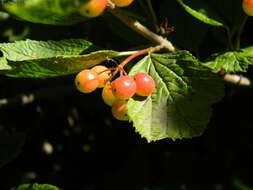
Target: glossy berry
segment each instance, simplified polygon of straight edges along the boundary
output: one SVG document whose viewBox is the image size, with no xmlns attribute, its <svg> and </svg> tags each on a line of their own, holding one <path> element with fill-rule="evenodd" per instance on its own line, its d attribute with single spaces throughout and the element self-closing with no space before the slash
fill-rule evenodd
<svg viewBox="0 0 253 190">
<path fill-rule="evenodd" d="M 152 77 L 146 73 L 136 73 L 138 74 L 134 75 L 134 79 L 136 83 L 136 94 L 140 96 L 149 96 L 155 89 L 155 83 Z"/>
<path fill-rule="evenodd" d="M 243 0 L 242 5 L 244 11 L 247 15 L 252 16 L 253 16 L 253 0 Z"/>
<path fill-rule="evenodd" d="M 108 0 L 90 0 L 86 3 L 82 4 L 79 10 L 81 14 L 87 17 L 96 17 L 100 15 L 105 9 L 108 2 Z"/>
<path fill-rule="evenodd" d="M 91 70 L 95 71 L 98 75 L 98 77 L 99 83 L 98 88 L 101 88 L 105 86 L 106 81 L 108 81 L 109 80 L 111 76 L 111 72 L 108 69 L 108 68 L 102 65 L 96 65 L 98 66 L 94 66 Z"/>
<path fill-rule="evenodd" d="M 114 80 L 111 85 L 112 85 L 113 93 L 114 94 L 116 98 L 121 99 L 128 99 L 130 98 L 135 94 L 136 90 L 136 84 L 133 78 L 129 76 L 120 76 L 120 77 Z"/>
<path fill-rule="evenodd" d="M 103 100 L 107 105 L 112 106 L 112 104 L 116 101 L 116 97 L 114 95 L 112 91 L 111 83 L 109 82 L 107 82 L 104 87 L 102 91 L 102 96 Z"/>
<path fill-rule="evenodd" d="M 112 0 L 112 1 L 116 6 L 121 7 L 125 7 L 130 5 L 133 1 L 134 0 Z"/>
<path fill-rule="evenodd" d="M 87 93 L 89 93 L 95 90 L 98 86 L 99 82 L 97 73 L 94 71 L 86 69 L 77 74 L 77 75 L 75 79 L 75 84 L 77 88 L 80 92 Z"/>
<path fill-rule="evenodd" d="M 126 100 L 119 100 L 119 99 L 115 101 L 112 106 L 112 113 L 113 117 L 117 118 L 116 119 L 124 121 L 129 120 L 129 118 L 126 111 L 126 102 L 127 104 Z"/>
</svg>

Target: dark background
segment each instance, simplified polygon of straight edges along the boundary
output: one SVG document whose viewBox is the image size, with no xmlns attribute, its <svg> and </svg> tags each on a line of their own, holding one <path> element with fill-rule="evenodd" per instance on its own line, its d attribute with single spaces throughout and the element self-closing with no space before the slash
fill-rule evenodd
<svg viewBox="0 0 253 190">
<path fill-rule="evenodd" d="M 20 148 L 19 154 L 8 153 L 15 159 L 4 165 L 0 170 L 0 190 L 6 190 L 23 183 L 49 183 L 66 190 L 76 189 L 91 190 L 101 189 L 182 190 L 229 190 L 234 189 L 243 190 L 243 184 L 253 187 L 252 173 L 253 169 L 253 129 L 251 112 L 253 92 L 252 88 L 226 84 L 226 95 L 222 101 L 213 106 L 213 116 L 204 134 L 200 137 L 188 140 L 174 141 L 167 139 L 149 143 L 135 132 L 131 124 L 115 120 L 111 115 L 110 108 L 104 104 L 101 98 L 101 90 L 91 94 L 80 94 L 73 86 L 74 76 L 45 79 L 16 79 L 0 76 L 0 99 L 6 98 L 10 101 L 9 105 L 0 105 L 0 138 L 9 140 L 10 144 L 0 144 L 3 153 L 11 147 Z M 36 40 L 56 40 L 72 38 L 84 38 L 105 49 L 124 50 L 133 49 L 149 43 L 128 29 L 107 13 L 103 16 L 78 25 L 65 27 L 59 26 L 51 26 L 29 23 L 11 18 L 1 22 L 0 38 L 1 42 L 6 42 L 28 38 Z M 176 29 L 169 37 L 178 48 L 187 49 L 202 60 L 212 53 L 227 49 L 224 40 L 224 31 L 201 23 L 185 13 L 176 3 L 165 0 L 152 1 L 160 23 L 167 17 L 170 25 Z M 242 47 L 253 44 L 253 19 L 249 17 L 242 35 Z M 145 13 L 141 4 L 136 1 L 128 10 L 138 11 L 139 15 L 145 18 Z M 34 94 L 36 99 L 29 104 L 22 105 L 20 99 L 24 95 Z M 53 151 L 45 151 L 45 142 L 53 147 Z M 253 75 L 251 67 L 245 75 L 251 79 Z M 143 20 L 146 25 L 152 28 L 152 24 Z M 240 2 L 236 0 L 232 2 Z"/>
</svg>

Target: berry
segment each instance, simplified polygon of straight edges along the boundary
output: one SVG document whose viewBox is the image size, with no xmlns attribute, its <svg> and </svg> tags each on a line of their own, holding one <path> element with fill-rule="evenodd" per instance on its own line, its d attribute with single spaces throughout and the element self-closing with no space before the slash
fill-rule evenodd
<svg viewBox="0 0 253 190">
<path fill-rule="evenodd" d="M 104 87 L 102 91 L 102 97 L 104 101 L 107 105 L 112 106 L 112 104 L 116 101 L 116 97 L 114 95 L 112 91 L 111 83 L 109 82 L 107 82 Z"/>
<path fill-rule="evenodd" d="M 111 76 L 111 72 L 108 69 L 108 68 L 102 65 L 98 65 L 94 67 L 91 70 L 95 71 L 98 75 L 98 77 L 99 83 L 98 88 L 101 88 L 105 86 L 106 81 L 108 81 L 109 80 Z"/>
<path fill-rule="evenodd" d="M 86 3 L 82 4 L 79 10 L 79 12 L 83 15 L 87 17 L 96 17 L 100 15 L 105 9 L 108 2 L 108 0 L 90 0 Z"/>
<path fill-rule="evenodd" d="M 120 77 L 114 80 L 111 85 L 112 85 L 113 93 L 114 94 L 116 98 L 121 99 L 128 99 L 132 97 L 135 94 L 136 90 L 136 84 L 133 78 L 128 76 L 120 76 Z"/>
<path fill-rule="evenodd" d="M 75 79 L 75 84 L 77 88 L 80 92 L 87 93 L 89 93 L 95 90 L 98 86 L 99 82 L 97 73 L 94 71 L 86 69 L 77 74 L 77 75 Z"/>
<path fill-rule="evenodd" d="M 152 77 L 146 73 L 139 73 L 135 75 L 134 74 L 134 79 L 136 83 L 136 94 L 140 96 L 149 96 L 155 89 L 155 83 Z"/>
<path fill-rule="evenodd" d="M 121 7 L 125 7 L 130 5 L 133 1 L 134 0 L 112 0 L 112 1 L 116 6 Z"/>
<path fill-rule="evenodd" d="M 125 121 L 129 120 L 129 118 L 126 111 L 126 102 L 127 104 L 126 100 L 119 100 L 119 99 L 115 101 L 112 106 L 112 113 L 113 117 L 114 117 L 119 120 Z"/>
<path fill-rule="evenodd" d="M 244 11 L 247 15 L 252 16 L 253 16 L 253 0 L 243 0 L 242 5 Z"/>
</svg>

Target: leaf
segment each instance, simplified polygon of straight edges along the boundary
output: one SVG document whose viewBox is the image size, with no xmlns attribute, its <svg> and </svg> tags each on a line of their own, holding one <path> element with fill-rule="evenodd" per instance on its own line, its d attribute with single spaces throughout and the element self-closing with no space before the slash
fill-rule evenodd
<svg viewBox="0 0 253 190">
<path fill-rule="evenodd" d="M 21 61 L 34 59 L 41 58 L 45 58 L 57 56 L 59 55 L 64 56 L 78 55 L 92 46 L 92 43 L 89 42 L 81 39 L 67 39 L 69 40 L 53 41 L 39 41 L 31 40 L 19 41 L 12 43 L 1 43 L 0 46 L 0 51 L 2 51 L 5 58 L 12 61 Z"/>
<path fill-rule="evenodd" d="M 27 40 L 25 41 L 20 41 L 13 43 L 6 43 L 0 44 L 0 49 L 3 53 L 3 56 L 0 60 L 0 64 L 1 74 L 13 77 L 31 77 L 35 78 L 48 77 L 53 77 L 71 74 L 76 73 L 82 70 L 93 66 L 105 60 L 109 57 L 116 57 L 119 53 L 114 51 L 106 50 L 102 50 L 90 53 L 83 55 L 79 55 L 84 52 L 89 49 L 87 48 L 92 48 L 91 43 L 84 40 L 77 39 L 73 40 L 51 41 L 46 42 L 40 41 Z"/>
<path fill-rule="evenodd" d="M 191 54 L 186 51 L 180 51 L 174 54 L 173 53 L 163 54 L 150 54 L 136 64 L 130 71 L 130 75 L 133 75 L 139 72 L 145 72 L 150 74 L 156 82 L 156 91 L 150 96 L 146 98 L 135 97 L 129 100 L 127 106 L 127 112 L 137 132 L 138 132 L 150 142 L 166 138 L 176 139 L 189 138 L 200 136 L 204 131 L 211 116 L 211 105 L 222 99 L 224 89 L 223 82 L 214 74 L 204 67 L 200 65 L 196 59 Z"/>
<path fill-rule="evenodd" d="M 6 164 L 12 160 L 16 158 L 16 157 L 20 152 L 25 140 L 25 134 L 23 133 L 18 133 L 10 134 L 5 131 L 1 130 L 0 133 L 0 167 L 1 167 Z"/>
<path fill-rule="evenodd" d="M 207 67 L 216 71 L 223 70 L 226 72 L 246 72 L 247 69 L 249 65 L 253 63 L 253 46 L 252 46 L 236 51 L 228 51 L 220 53 L 216 53 L 216 54 L 210 56 L 206 62 L 203 64 Z"/>
<path fill-rule="evenodd" d="M 222 21 L 214 10 L 210 8 L 210 6 L 206 4 L 201 0 L 193 0 L 195 1 L 187 0 L 177 0 L 178 3 L 190 14 L 201 21 L 207 24 L 215 26 L 224 26 L 224 22 Z"/>
<path fill-rule="evenodd" d="M 14 187 L 9 190 L 61 190 L 55 186 L 47 184 L 40 184 L 34 183 L 36 184 L 24 184 L 17 187 Z"/>
<path fill-rule="evenodd" d="M 18 17 L 30 22 L 46 24 L 57 25 L 70 25 L 78 23 L 82 21 L 87 20 L 87 18 L 80 15 L 77 10 L 77 6 L 78 6 L 80 2 L 76 0 L 74 4 L 72 0 L 21 0 L 23 1 L 17 0 L 9 0 L 4 2 L 3 1 L 3 5 L 6 10 L 11 13 L 17 16 Z"/>
<path fill-rule="evenodd" d="M 108 50 L 102 50 L 85 55 L 75 56 L 59 56 L 48 58 L 44 58 L 31 60 L 19 61 L 8 61 L 8 65 L 12 67 L 12 70 L 4 71 L 3 70 L 2 74 L 13 77 L 35 78 L 39 78 L 54 77 L 72 74 L 79 72 L 84 69 L 86 69 L 98 64 L 105 60 L 109 57 L 113 57 L 117 55 L 117 52 L 112 51 Z"/>
</svg>

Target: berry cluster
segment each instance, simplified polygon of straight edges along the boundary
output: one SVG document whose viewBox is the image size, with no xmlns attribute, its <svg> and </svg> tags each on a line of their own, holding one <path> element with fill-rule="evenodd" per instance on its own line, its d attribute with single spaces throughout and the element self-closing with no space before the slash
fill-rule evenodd
<svg viewBox="0 0 253 190">
<path fill-rule="evenodd" d="M 125 72 L 121 72 L 120 76 L 116 79 L 112 80 L 114 74 L 111 70 L 104 66 L 100 65 L 94 67 L 91 69 L 86 69 L 77 74 L 75 80 L 75 84 L 77 88 L 80 92 L 89 93 L 93 91 L 98 88 L 103 88 L 102 93 L 102 98 L 106 104 L 112 107 L 112 114 L 116 119 L 121 120 L 129 120 L 126 112 L 126 106 L 127 100 L 135 95 L 144 96 L 149 96 L 155 89 L 155 83 L 151 76 L 146 73 L 139 73 L 133 76 L 128 76 Z"/>
<path fill-rule="evenodd" d="M 88 17 L 93 18 L 91 17 L 96 17 L 102 14 L 105 9 L 107 5 L 109 0 L 90 0 L 82 4 L 79 10 L 80 13 L 85 16 Z M 120 7 L 125 7 L 129 5 L 134 1 L 132 0 L 111 0 L 111 1 L 115 6 Z"/>
</svg>

